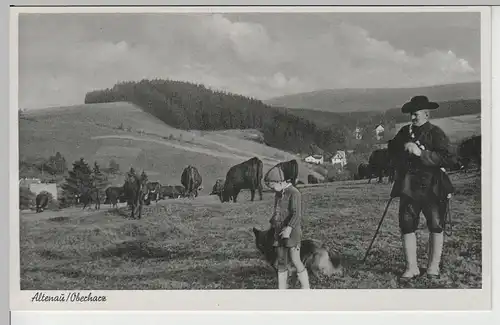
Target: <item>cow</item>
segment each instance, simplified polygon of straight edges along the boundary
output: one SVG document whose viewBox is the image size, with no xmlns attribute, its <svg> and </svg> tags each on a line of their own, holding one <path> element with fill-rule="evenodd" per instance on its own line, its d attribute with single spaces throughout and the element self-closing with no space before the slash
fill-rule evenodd
<svg viewBox="0 0 500 325">
<path fill-rule="evenodd" d="M 221 198 L 224 186 L 224 179 L 217 179 L 215 184 L 214 185 L 211 193 L 209 194 L 212 195 L 216 195 L 220 198 Z"/>
<path fill-rule="evenodd" d="M 128 204 L 131 208 L 131 218 L 141 219 L 142 212 L 142 208 L 144 203 L 144 199 L 146 191 L 146 184 L 147 180 L 135 174 L 129 174 L 123 186 L 125 194 L 127 198 Z"/>
<path fill-rule="evenodd" d="M 470 162 L 474 161 L 480 168 L 481 166 L 481 135 L 477 135 L 479 136 L 474 136 L 464 140 L 460 144 L 458 148 L 458 155 L 466 172 L 469 166 Z"/>
<path fill-rule="evenodd" d="M 392 165 L 392 160 L 389 154 L 388 149 L 378 149 L 373 151 L 369 158 L 368 167 L 370 172 L 368 183 L 371 183 L 372 175 L 371 173 L 375 174 L 376 177 L 378 177 L 378 183 L 382 183 L 384 175 L 389 177 L 389 183 L 392 183 L 394 180 L 395 169 Z"/>
<path fill-rule="evenodd" d="M 118 207 L 117 204 L 124 191 L 122 187 L 110 186 L 105 190 L 106 198 L 104 203 L 107 204 L 111 204 L 112 207 Z"/>
<path fill-rule="evenodd" d="M 81 190 L 80 196 L 80 200 L 83 204 L 83 206 L 82 210 L 84 210 L 88 205 L 90 210 L 91 203 L 95 203 L 95 209 L 98 210 L 100 209 L 100 198 L 99 191 L 96 187 L 83 186 Z"/>
<path fill-rule="evenodd" d="M 258 157 L 253 157 L 253 158 L 233 166 L 227 172 L 223 188 L 222 195 L 220 196 L 221 202 L 227 202 L 231 200 L 235 203 L 237 202 L 237 197 L 240 191 L 244 189 L 249 189 L 251 193 L 251 201 L 254 201 L 255 195 L 255 191 L 258 190 L 261 201 L 263 199 L 262 194 L 263 189 L 262 185 L 263 171 L 263 163 Z"/>
<path fill-rule="evenodd" d="M 158 182 L 148 182 L 146 185 L 146 191 L 144 200 L 146 205 L 149 205 L 152 200 L 153 200 L 157 203 L 160 198 L 161 184 Z"/>
<path fill-rule="evenodd" d="M 275 167 L 281 168 L 283 172 L 285 181 L 291 181 L 291 183 L 295 186 L 297 181 L 298 175 L 298 165 L 297 160 L 293 159 L 293 160 L 278 163 Z"/>
<path fill-rule="evenodd" d="M 167 197 L 170 198 L 180 198 L 184 196 L 185 190 L 183 186 L 175 186 L 170 185 L 166 186 L 161 186 L 161 192 L 160 196 L 163 198 Z"/>
<path fill-rule="evenodd" d="M 186 191 L 186 196 L 193 198 L 198 196 L 198 191 L 202 183 L 202 178 L 197 169 L 197 168 L 189 164 L 183 171 L 181 178 L 181 183 L 184 187 Z"/>
<path fill-rule="evenodd" d="M 361 179 L 365 179 L 371 177 L 372 173 L 370 169 L 370 168 L 369 164 L 365 163 L 361 163 L 358 165 L 357 174 L 358 178 Z"/>
<path fill-rule="evenodd" d="M 308 184 L 318 184 L 319 182 L 319 181 L 314 175 L 310 174 L 308 176 Z"/>
<path fill-rule="evenodd" d="M 48 206 L 49 200 L 49 195 L 43 191 L 36 196 L 36 213 L 44 212 L 42 211 Z"/>
</svg>

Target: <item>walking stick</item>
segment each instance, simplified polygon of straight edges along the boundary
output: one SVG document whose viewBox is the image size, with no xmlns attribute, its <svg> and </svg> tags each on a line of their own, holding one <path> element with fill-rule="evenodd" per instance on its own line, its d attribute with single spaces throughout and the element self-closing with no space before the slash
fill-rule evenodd
<svg viewBox="0 0 500 325">
<path fill-rule="evenodd" d="M 388 208 L 393 199 L 393 197 L 391 197 L 388 202 L 386 206 L 385 210 L 379 223 L 375 233 L 369 246 L 365 254 L 363 261 L 364 264 L 366 260 L 373 244 L 376 237 L 382 224 L 388 210 Z"/>
</svg>

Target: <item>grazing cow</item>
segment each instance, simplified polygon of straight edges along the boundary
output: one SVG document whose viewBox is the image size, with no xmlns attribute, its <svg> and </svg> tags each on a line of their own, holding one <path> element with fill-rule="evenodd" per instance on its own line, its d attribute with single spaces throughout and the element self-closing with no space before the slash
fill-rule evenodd
<svg viewBox="0 0 500 325">
<path fill-rule="evenodd" d="M 310 174 L 308 176 L 308 184 L 318 184 L 319 182 L 318 177 L 317 179 L 314 175 Z"/>
<path fill-rule="evenodd" d="M 83 204 L 83 206 L 82 210 L 84 210 L 88 205 L 90 210 L 91 203 L 95 203 L 95 209 L 98 210 L 100 209 L 100 200 L 99 191 L 97 188 L 84 186 L 81 191 L 80 200 Z"/>
<path fill-rule="evenodd" d="M 258 157 L 253 157 L 253 158 L 231 167 L 227 173 L 221 197 L 221 202 L 227 202 L 231 200 L 235 203 L 237 202 L 237 196 L 242 189 L 249 189 L 251 193 L 251 201 L 254 201 L 255 195 L 255 191 L 259 190 L 260 200 L 262 200 L 262 193 L 263 189 L 262 185 L 263 171 L 263 163 Z"/>
<path fill-rule="evenodd" d="M 131 208 L 131 218 L 141 219 L 142 207 L 144 203 L 144 199 L 146 191 L 146 182 L 147 180 L 135 174 L 128 174 L 127 178 L 123 187 L 124 189 L 125 195 L 127 198 L 128 204 Z"/>
<path fill-rule="evenodd" d="M 146 205 L 149 205 L 152 200 L 153 200 L 157 203 L 160 198 L 161 184 L 158 182 L 148 182 L 146 185 L 146 191 L 144 200 Z"/>
<path fill-rule="evenodd" d="M 105 204 L 111 204 L 113 208 L 114 207 L 118 208 L 117 204 L 120 198 L 123 194 L 123 187 L 119 187 L 111 186 L 106 189 L 105 193 L 106 195 Z"/>
<path fill-rule="evenodd" d="M 458 154 L 466 172 L 468 168 L 471 161 L 473 161 L 481 168 L 481 135 L 478 136 L 474 136 L 465 140 L 461 142 L 458 148 Z"/>
<path fill-rule="evenodd" d="M 43 211 L 48 205 L 49 199 L 49 195 L 43 191 L 36 196 L 36 213 L 38 213 L 43 212 Z"/>
<path fill-rule="evenodd" d="M 359 179 L 363 179 L 370 178 L 372 175 L 369 164 L 364 163 L 360 163 L 358 167 L 357 174 L 359 178 Z"/>
<path fill-rule="evenodd" d="M 370 172 L 368 184 L 369 182 L 370 184 L 372 177 L 371 173 L 374 173 L 378 178 L 378 183 L 382 183 L 384 176 L 389 176 L 389 183 L 392 183 L 394 180 L 394 169 L 392 165 L 391 157 L 390 157 L 388 149 L 378 149 L 373 151 L 369 158 L 369 164 L 368 162 Z"/>
<path fill-rule="evenodd" d="M 184 196 L 185 190 L 183 186 L 175 186 L 170 185 L 166 186 L 161 186 L 161 197 L 163 198 L 167 197 L 172 199 L 175 198 L 180 198 Z"/>
<path fill-rule="evenodd" d="M 222 194 L 224 186 L 224 180 L 222 179 L 217 179 L 215 184 L 214 185 L 211 193 L 209 194 L 212 195 L 216 195 L 221 199 Z"/>
<path fill-rule="evenodd" d="M 295 186 L 297 181 L 298 175 L 298 165 L 297 160 L 293 159 L 293 160 L 278 163 L 275 167 L 281 168 L 281 171 L 282 169 L 284 175 L 285 181 L 291 181 L 291 183 Z"/>
<path fill-rule="evenodd" d="M 202 183 L 202 178 L 197 169 L 197 168 L 189 164 L 184 170 L 181 176 L 181 183 L 184 187 L 186 191 L 186 196 L 193 198 L 198 196 L 198 191 Z"/>
</svg>

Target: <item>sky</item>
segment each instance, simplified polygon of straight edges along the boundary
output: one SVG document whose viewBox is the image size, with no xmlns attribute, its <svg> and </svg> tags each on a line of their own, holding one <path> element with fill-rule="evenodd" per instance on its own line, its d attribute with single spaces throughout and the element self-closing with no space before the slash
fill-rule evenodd
<svg viewBox="0 0 500 325">
<path fill-rule="evenodd" d="M 210 87 L 264 100 L 278 96 L 324 89 L 353 88 L 384 88 L 413 87 L 480 80 L 480 13 L 242 13 L 220 14 L 193 13 L 121 14 L 19 14 L 19 107 L 25 109 L 82 104 L 87 91 L 112 87 L 116 82 L 158 78 L 196 82 Z"/>
</svg>

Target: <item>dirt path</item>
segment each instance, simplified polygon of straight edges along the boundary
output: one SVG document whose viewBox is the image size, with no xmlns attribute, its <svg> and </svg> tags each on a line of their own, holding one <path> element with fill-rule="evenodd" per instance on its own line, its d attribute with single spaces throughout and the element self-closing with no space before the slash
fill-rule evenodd
<svg viewBox="0 0 500 325">
<path fill-rule="evenodd" d="M 139 141 L 152 142 L 163 145 L 173 147 L 177 149 L 208 155 L 213 156 L 219 158 L 227 158 L 236 160 L 240 161 L 249 159 L 253 157 L 252 153 L 246 151 L 247 155 L 239 155 L 235 153 L 225 153 L 217 151 L 201 148 L 190 147 L 159 140 L 148 138 L 142 138 L 133 136 L 125 135 L 107 135 L 105 136 L 97 136 L 90 138 L 94 140 L 110 138 L 134 140 Z M 267 157 L 262 157 L 263 162 L 268 164 L 273 165 L 281 161 Z M 238 149 L 233 148 L 229 146 L 223 145 L 223 146 L 228 148 L 228 150 L 239 151 Z M 219 145 L 219 143 L 213 142 Z"/>
</svg>

